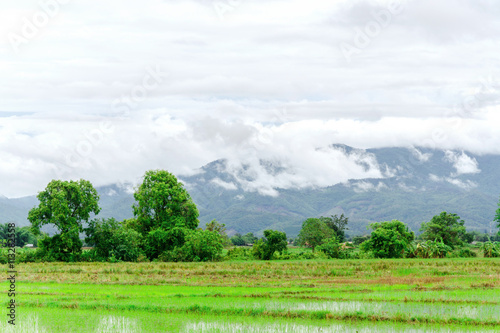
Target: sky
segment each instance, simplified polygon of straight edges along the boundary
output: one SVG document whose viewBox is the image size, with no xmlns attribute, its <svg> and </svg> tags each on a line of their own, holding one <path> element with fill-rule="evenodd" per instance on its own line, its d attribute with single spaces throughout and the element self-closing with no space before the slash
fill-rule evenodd
<svg viewBox="0 0 500 333">
<path fill-rule="evenodd" d="M 500 2 L 492 0 L 391 1 L 373 0 L 150 0 L 146 1 L 124 0 L 23 0 L 0 3 L 0 195 L 15 197 L 37 194 L 53 179 L 89 179 L 95 186 L 127 182 L 138 183 L 147 169 L 165 169 L 181 177 L 201 172 L 201 167 L 216 159 L 228 159 L 228 172 L 236 172 L 247 164 L 260 176 L 248 189 L 275 194 L 278 188 L 298 188 L 331 185 L 351 179 L 386 177 L 388 172 L 367 154 L 349 155 L 328 146 L 339 143 L 363 149 L 400 146 L 462 151 L 477 154 L 500 154 L 500 136 L 496 126 L 500 120 Z M 267 174 L 260 163 L 264 159 L 288 169 L 279 177 Z M 359 161 L 369 164 L 369 168 L 360 167 Z"/>
</svg>

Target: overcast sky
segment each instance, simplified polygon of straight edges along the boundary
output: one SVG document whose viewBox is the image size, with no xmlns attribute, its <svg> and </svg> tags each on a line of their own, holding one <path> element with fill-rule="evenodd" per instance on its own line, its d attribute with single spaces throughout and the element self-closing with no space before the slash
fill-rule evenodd
<svg viewBox="0 0 500 333">
<path fill-rule="evenodd" d="M 37 194 L 52 179 L 89 179 L 95 186 L 117 182 L 137 182 L 147 169 L 164 168 L 178 175 L 191 174 L 207 163 L 220 158 L 228 158 L 232 169 L 245 162 L 257 168 L 260 158 L 278 162 L 291 170 L 278 180 L 267 177 L 259 178 L 265 189 L 331 185 L 351 178 L 384 177 L 384 170 L 368 158 L 373 167 L 366 170 L 355 163 L 354 158 L 326 148 L 334 142 L 361 148 L 412 146 L 464 150 L 476 153 L 500 153 L 500 55 L 500 2 L 493 0 L 343 1 L 327 0 L 105 0 L 2 1 L 0 12 L 0 194 L 10 197 Z"/>
</svg>

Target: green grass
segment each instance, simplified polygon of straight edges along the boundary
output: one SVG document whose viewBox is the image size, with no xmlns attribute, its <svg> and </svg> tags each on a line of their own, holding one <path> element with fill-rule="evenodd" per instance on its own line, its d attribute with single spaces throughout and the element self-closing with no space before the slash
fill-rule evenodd
<svg viewBox="0 0 500 333">
<path fill-rule="evenodd" d="M 500 259 L 475 259 L 426 260 L 416 259 L 384 260 L 350 260 L 262 261 L 207 263 L 50 263 L 18 264 L 17 292 L 16 296 L 19 333 L 26 325 L 26 332 L 283 332 L 409 332 L 485 332 L 500 331 Z M 8 332 L 5 319 L 0 326 L 0 331 Z M 3 291 L 7 289 L 7 282 L 2 282 Z"/>
</svg>

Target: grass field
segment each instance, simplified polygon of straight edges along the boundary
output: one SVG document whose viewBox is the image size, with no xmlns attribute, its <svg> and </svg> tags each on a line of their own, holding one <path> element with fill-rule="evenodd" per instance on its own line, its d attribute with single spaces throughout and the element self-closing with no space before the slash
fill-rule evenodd
<svg viewBox="0 0 500 333">
<path fill-rule="evenodd" d="M 425 260 L 417 259 L 385 260 L 342 260 L 264 261 L 200 263 L 34 263 L 17 265 L 18 275 L 16 288 L 17 318 L 16 332 L 496 332 L 500 331 L 500 260 L 491 258 Z M 0 324 L 0 332 L 13 332 L 4 318 Z M 3 290 L 7 290 L 7 283 L 3 282 Z"/>
</svg>

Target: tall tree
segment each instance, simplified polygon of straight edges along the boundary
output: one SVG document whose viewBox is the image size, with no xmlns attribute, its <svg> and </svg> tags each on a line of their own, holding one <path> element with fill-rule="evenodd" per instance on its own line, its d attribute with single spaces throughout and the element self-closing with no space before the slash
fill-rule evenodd
<svg viewBox="0 0 500 333">
<path fill-rule="evenodd" d="M 425 240 L 442 240 L 443 243 L 453 248 L 458 245 L 462 245 L 462 239 L 466 232 L 466 229 L 463 222 L 458 215 L 453 213 L 441 212 L 440 214 L 433 217 L 430 222 L 422 223 L 420 230 L 423 231 L 422 238 Z"/>
<path fill-rule="evenodd" d="M 198 219 L 199 213 L 193 201 L 181 182 L 172 174 L 164 170 L 151 170 L 146 172 L 142 183 L 134 194 L 136 202 L 133 206 L 133 211 L 141 230 L 144 235 L 156 228 L 168 230 L 177 226 L 190 229 L 196 229 L 199 223 Z"/>
<path fill-rule="evenodd" d="M 301 230 L 297 238 L 298 239 L 297 243 L 302 246 L 306 246 L 311 247 L 313 252 L 317 246 L 323 243 L 325 239 L 335 236 L 335 232 L 325 224 L 323 220 L 319 218 L 309 218 L 303 222 Z"/>
<path fill-rule="evenodd" d="M 89 181 L 82 179 L 78 181 L 72 181 L 52 180 L 45 189 L 38 194 L 39 206 L 32 208 L 29 212 L 28 219 L 32 224 L 31 228 L 34 234 L 38 235 L 42 226 L 46 224 L 53 224 L 59 230 L 60 234 L 53 238 L 52 244 L 48 238 L 43 242 L 44 246 L 52 247 L 52 251 L 59 252 L 70 253 L 81 252 L 81 242 L 78 236 L 80 232 L 83 232 L 83 222 L 88 222 L 92 214 L 98 214 L 100 210 L 98 203 L 99 197 L 97 192 Z"/>
<path fill-rule="evenodd" d="M 334 215 L 330 217 L 320 217 L 321 220 L 330 228 L 334 231 L 336 235 L 339 242 L 344 242 L 345 238 L 345 232 L 348 228 L 346 227 L 348 223 L 348 217 L 344 216 L 344 214 L 339 215 L 341 216 L 335 215 Z"/>
</svg>

